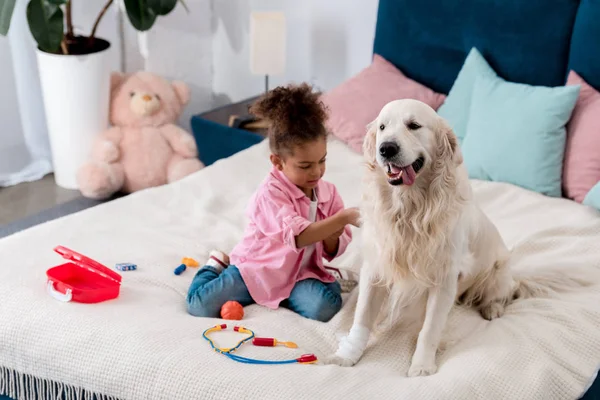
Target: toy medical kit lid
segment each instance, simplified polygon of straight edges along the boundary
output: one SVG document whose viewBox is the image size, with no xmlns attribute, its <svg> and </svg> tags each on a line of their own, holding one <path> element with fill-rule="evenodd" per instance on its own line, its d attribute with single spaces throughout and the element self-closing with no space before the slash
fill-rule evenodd
<svg viewBox="0 0 600 400">
<path fill-rule="evenodd" d="M 121 282 L 122 277 L 116 272 L 111 270 L 105 266 L 85 256 L 63 246 L 58 246 L 53 249 L 64 258 L 71 261 L 80 267 L 85 268 L 93 272 L 101 275 L 118 283 L 122 283 Z"/>
</svg>

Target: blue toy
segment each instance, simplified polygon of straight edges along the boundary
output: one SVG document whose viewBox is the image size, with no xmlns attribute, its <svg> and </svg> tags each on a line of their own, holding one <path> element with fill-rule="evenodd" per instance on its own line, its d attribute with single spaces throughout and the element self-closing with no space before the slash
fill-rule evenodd
<svg viewBox="0 0 600 400">
<path fill-rule="evenodd" d="M 174 274 L 177 275 L 179 275 L 185 271 L 186 269 L 187 268 L 185 264 L 181 264 L 174 270 Z"/>
<path fill-rule="evenodd" d="M 115 268 L 121 271 L 126 271 L 135 270 L 137 269 L 137 265 L 132 263 L 117 263 L 115 266 Z"/>
</svg>

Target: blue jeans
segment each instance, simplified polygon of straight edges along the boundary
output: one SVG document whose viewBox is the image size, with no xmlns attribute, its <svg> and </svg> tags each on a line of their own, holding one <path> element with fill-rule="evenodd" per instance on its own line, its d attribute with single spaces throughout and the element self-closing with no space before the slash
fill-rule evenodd
<svg viewBox="0 0 600 400">
<path fill-rule="evenodd" d="M 207 266 L 199 270 L 191 283 L 186 300 L 188 312 L 193 315 L 199 317 L 220 318 L 220 309 L 224 303 L 231 300 L 239 302 L 243 307 L 255 303 L 250 294 L 236 266 L 230 265 L 220 275 L 213 267 Z M 341 288 L 338 282 L 324 283 L 315 279 L 306 279 L 296 283 L 288 299 L 282 301 L 280 305 L 289 309 L 307 318 L 327 323 L 342 307 Z"/>
</svg>

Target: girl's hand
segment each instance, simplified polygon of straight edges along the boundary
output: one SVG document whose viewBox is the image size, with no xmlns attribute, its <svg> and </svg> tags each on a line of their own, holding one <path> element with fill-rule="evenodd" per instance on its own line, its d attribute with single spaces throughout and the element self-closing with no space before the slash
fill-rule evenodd
<svg viewBox="0 0 600 400">
<path fill-rule="evenodd" d="M 359 227 L 361 226 L 359 208 L 350 208 L 341 210 L 329 217 L 319 221 L 311 223 L 308 227 L 295 237 L 295 244 L 298 249 L 317 242 L 324 241 L 328 244 L 328 249 L 337 248 L 340 236 L 343 234 L 345 226 L 349 224 Z M 331 254 L 333 252 L 327 251 Z"/>
<path fill-rule="evenodd" d="M 355 207 L 351 207 L 344 210 L 347 225 L 348 224 L 350 224 L 356 227 L 360 227 L 361 225 L 361 218 L 359 208 Z"/>
</svg>

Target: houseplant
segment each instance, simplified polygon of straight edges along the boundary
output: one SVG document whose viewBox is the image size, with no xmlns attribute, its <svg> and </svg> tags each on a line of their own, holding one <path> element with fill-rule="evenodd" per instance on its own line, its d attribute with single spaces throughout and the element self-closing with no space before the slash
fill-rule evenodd
<svg viewBox="0 0 600 400">
<path fill-rule="evenodd" d="M 88 159 L 93 138 L 108 127 L 109 94 L 110 88 L 109 41 L 96 36 L 98 26 L 109 8 L 119 0 L 106 0 L 88 34 L 75 32 L 72 17 L 73 0 L 29 0 L 26 9 L 26 17 L 30 32 L 37 45 L 36 49 L 39 73 L 50 141 L 56 183 L 64 188 L 77 189 L 76 172 L 81 164 Z M 153 26 L 157 18 L 168 14 L 176 7 L 178 0 L 123 0 L 128 20 L 137 31 L 147 31 Z M 0 34 L 7 35 L 16 2 L 21 0 L 2 0 L 0 7 Z"/>
</svg>

